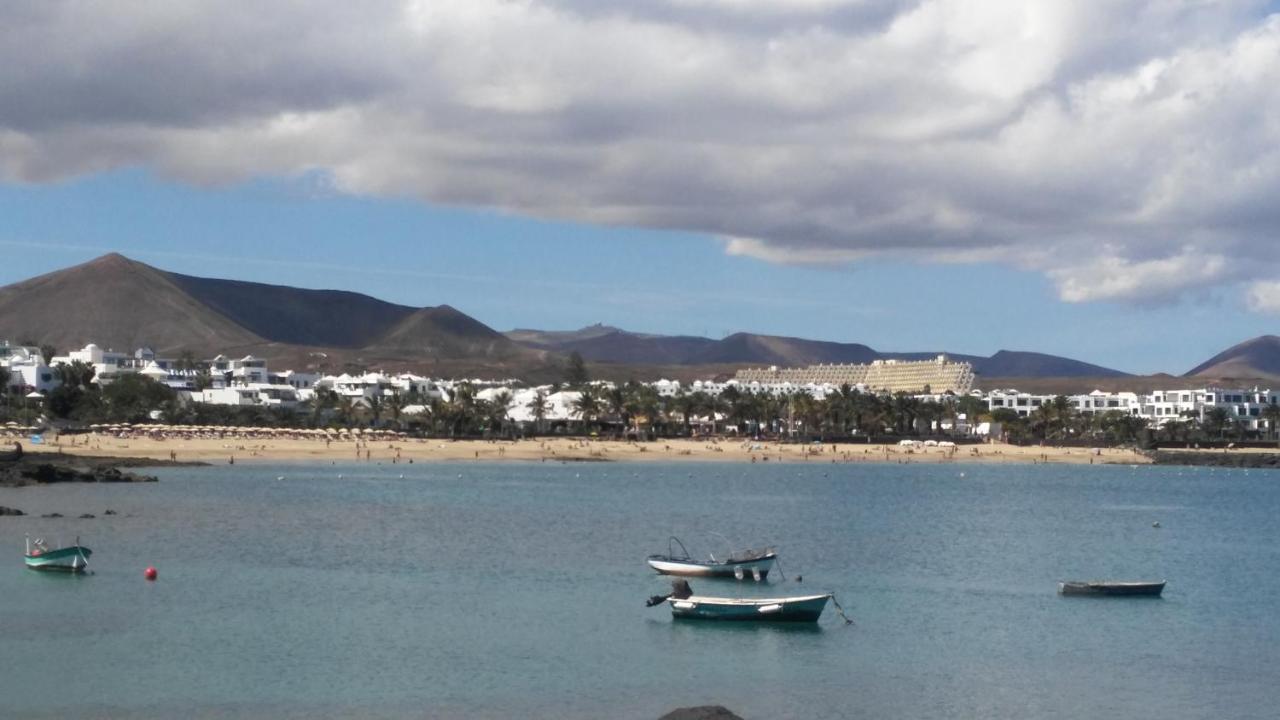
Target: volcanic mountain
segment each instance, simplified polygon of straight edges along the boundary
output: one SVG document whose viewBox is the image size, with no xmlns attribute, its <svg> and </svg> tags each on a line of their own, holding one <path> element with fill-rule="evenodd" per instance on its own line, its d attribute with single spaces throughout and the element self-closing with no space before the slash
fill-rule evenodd
<svg viewBox="0 0 1280 720">
<path fill-rule="evenodd" d="M 268 358 L 335 354 L 342 358 L 370 355 L 385 359 L 422 357 L 430 360 L 475 362 L 479 365 L 512 362 L 543 364 L 547 354 L 520 346 L 499 333 L 449 306 L 418 308 L 394 304 L 353 292 L 296 288 L 243 281 L 201 278 L 166 272 L 114 253 L 87 263 L 0 288 L 0 338 L 51 344 L 60 351 L 79 348 L 91 342 L 123 352 L 146 346 L 170 355 L 189 350 L 199 355 L 251 353 Z"/>
<path fill-rule="evenodd" d="M 1187 377 L 1196 377 L 1222 379 L 1269 379 L 1280 378 L 1280 337 L 1273 335 L 1264 335 L 1238 344 L 1216 355 L 1187 373 Z"/>
<path fill-rule="evenodd" d="M 588 361 L 623 364 L 664 365 L 710 365 L 799 366 L 823 363 L 864 363 L 879 359 L 923 360 L 935 358 L 939 352 L 880 352 L 862 344 L 817 341 L 798 338 L 747 333 L 737 333 L 720 340 L 693 336 L 670 336 L 638 334 L 603 325 L 594 325 L 575 331 L 546 331 L 519 329 L 508 332 L 507 336 L 530 347 L 565 353 L 576 351 Z M 953 359 L 972 363 L 977 374 L 986 377 L 1125 377 L 1126 373 L 1079 361 L 1040 353 L 1001 350 L 990 357 L 948 353 Z"/>
</svg>

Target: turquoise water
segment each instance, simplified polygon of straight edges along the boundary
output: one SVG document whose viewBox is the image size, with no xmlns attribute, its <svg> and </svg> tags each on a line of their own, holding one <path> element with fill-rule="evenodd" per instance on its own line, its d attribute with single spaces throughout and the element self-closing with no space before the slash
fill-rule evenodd
<svg viewBox="0 0 1280 720">
<path fill-rule="evenodd" d="M 1280 694 L 1280 473 L 1145 467 L 815 465 L 251 465 L 164 469 L 159 484 L 0 489 L 0 503 L 33 513 L 98 514 L 96 520 L 0 518 L 0 546 L 12 549 L 0 582 L 0 716 L 64 718 L 281 717 L 466 718 L 654 718 L 675 706 L 720 703 L 749 718 L 1071 718 L 1106 715 L 1140 718 L 1273 717 Z M 847 628 L 828 610 L 817 627 L 723 626 L 672 621 L 666 607 L 644 608 L 644 599 L 666 587 L 643 563 L 676 533 L 698 554 L 724 548 L 715 531 L 742 543 L 776 543 L 787 578 L 803 573 L 803 584 L 693 580 L 695 590 L 710 594 L 835 592 L 857 624 Z M 69 540 L 77 533 L 95 552 L 89 577 L 50 576 L 24 570 L 19 555 L 27 532 Z M 1063 598 L 1054 592 L 1060 578 L 1168 578 L 1163 599 Z M 141 574 L 149 563 L 159 568 L 159 582 L 146 583 Z"/>
</svg>

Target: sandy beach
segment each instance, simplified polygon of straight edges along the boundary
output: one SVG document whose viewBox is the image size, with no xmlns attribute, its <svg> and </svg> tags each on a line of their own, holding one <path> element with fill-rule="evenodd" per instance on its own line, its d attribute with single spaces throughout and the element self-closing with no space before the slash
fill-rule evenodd
<svg viewBox="0 0 1280 720">
<path fill-rule="evenodd" d="M 636 462 L 783 462 L 836 463 L 881 462 L 897 463 L 1148 464 L 1148 458 L 1130 450 L 1046 447 L 1024 447 L 1002 444 L 912 448 L 889 445 L 840 444 L 806 445 L 735 439 L 675 439 L 640 443 L 615 440 L 572 438 L 540 438 L 511 441 L 426 439 L 337 440 L 254 437 L 191 438 L 121 437 L 98 434 L 46 438 L 45 446 L 32 449 L 109 457 L 133 457 L 207 462 L 212 464 L 329 461 L 367 462 L 385 464 L 435 462 L 570 462 L 593 461 Z"/>
</svg>

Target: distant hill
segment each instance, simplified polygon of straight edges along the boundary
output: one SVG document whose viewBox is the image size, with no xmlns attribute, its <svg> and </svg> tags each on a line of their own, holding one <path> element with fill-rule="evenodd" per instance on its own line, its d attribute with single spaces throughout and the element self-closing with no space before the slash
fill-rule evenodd
<svg viewBox="0 0 1280 720">
<path fill-rule="evenodd" d="M 59 351 L 75 350 L 91 342 L 123 352 L 146 346 L 166 355 L 188 350 L 204 355 L 250 353 L 264 357 L 288 359 L 330 357 L 356 363 L 372 357 L 386 363 L 419 359 L 463 370 L 470 364 L 493 371 L 546 364 L 547 353 L 526 348 L 452 307 L 416 308 L 398 305 L 353 292 L 305 289 L 241 281 L 203 278 L 165 272 L 114 253 L 84 264 L 0 288 L 0 338 L 53 344 Z"/>
<path fill-rule="evenodd" d="M 819 363 L 862 363 L 882 358 L 931 359 L 938 352 L 880 352 L 862 344 L 830 342 L 741 332 L 722 339 L 634 333 L 601 324 L 572 331 L 515 330 L 504 334 L 447 305 L 419 308 L 391 303 L 355 292 L 309 289 L 169 273 L 114 253 L 87 263 L 0 288 L 0 339 L 52 344 L 62 353 L 92 343 L 123 352 L 147 346 L 166 356 L 189 350 L 199 355 L 253 354 L 291 368 L 383 367 L 451 375 L 515 376 L 546 381 L 560 379 L 564 355 L 575 351 L 597 366 L 599 376 L 653 378 L 666 374 L 726 375 L 743 366 L 798 366 Z M 1125 377 L 1124 373 L 1066 358 L 1028 352 L 1001 351 L 990 357 L 953 355 L 954 359 L 969 361 L 981 377 L 1024 378 L 1068 377 L 1097 378 Z M 1260 351 L 1260 357 L 1275 358 L 1274 351 Z"/>
<path fill-rule="evenodd" d="M 921 360 L 936 357 L 940 352 L 880 352 L 862 344 L 819 341 L 798 338 L 744 333 L 736 333 L 718 341 L 703 337 L 642 335 L 603 325 L 595 325 L 576 331 L 556 331 L 518 330 L 507 333 L 508 337 L 533 347 L 564 353 L 576 351 L 589 361 L 605 363 L 665 366 L 678 365 L 708 365 L 799 366 L 823 363 L 864 363 L 879 359 Z M 1039 353 L 1001 350 L 990 357 L 947 353 L 955 360 L 971 362 L 977 374 L 986 377 L 1126 377 L 1127 373 L 1071 359 Z"/>
<path fill-rule="evenodd" d="M 175 351 L 188 348 L 210 352 L 231 350 L 265 342 L 264 338 L 193 297 L 165 272 L 112 253 L 87 263 L 0 288 L 0 337 L 17 343 L 27 340 L 51 344 L 60 350 L 78 349 L 90 342 L 124 351 L 146 346 Z"/>
<path fill-rule="evenodd" d="M 1270 379 L 1280 378 L 1280 337 L 1273 335 L 1265 335 L 1242 342 L 1216 355 L 1189 371 L 1185 376 L 1192 377 L 1213 378 Z"/>
<path fill-rule="evenodd" d="M 344 291 L 304 289 L 252 282 L 194 277 L 166 272 L 166 276 L 198 302 L 262 338 L 289 344 L 357 348 L 369 345 L 416 312 L 416 308 L 393 304 L 357 293 Z"/>
</svg>

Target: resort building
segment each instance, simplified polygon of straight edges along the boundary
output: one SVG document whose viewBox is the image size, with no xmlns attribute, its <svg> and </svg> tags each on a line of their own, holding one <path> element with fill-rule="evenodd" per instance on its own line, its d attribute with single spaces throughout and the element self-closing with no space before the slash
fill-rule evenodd
<svg viewBox="0 0 1280 720">
<path fill-rule="evenodd" d="M 828 385 L 837 387 L 844 385 L 864 387 L 874 392 L 895 393 L 944 393 L 963 394 L 970 391 L 974 378 L 972 364 L 965 362 L 953 362 L 945 355 L 939 355 L 934 360 L 912 361 L 890 359 L 876 360 L 868 364 L 823 364 L 797 368 L 758 368 L 739 370 L 735 378 L 739 383 L 769 385 L 788 383 L 795 385 Z"/>
<path fill-rule="evenodd" d="M 0 341 L 0 367 L 9 370 L 8 388 L 0 388 L 11 392 L 17 389 L 30 388 L 29 392 L 43 393 L 58 386 L 59 381 L 54 370 L 44 363 L 40 348 L 32 346 L 11 345 L 6 341 Z"/>
</svg>

